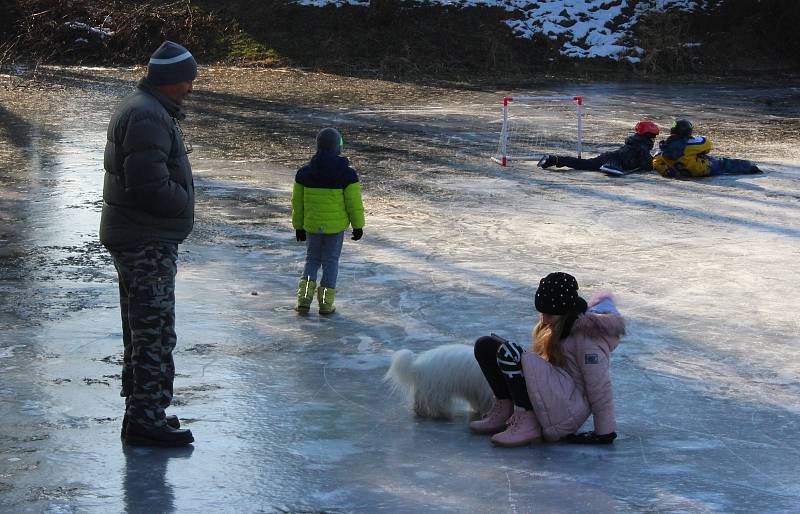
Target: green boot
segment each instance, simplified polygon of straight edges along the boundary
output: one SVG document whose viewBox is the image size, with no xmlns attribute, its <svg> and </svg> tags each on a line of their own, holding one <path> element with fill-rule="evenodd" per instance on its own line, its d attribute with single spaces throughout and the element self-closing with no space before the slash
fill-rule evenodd
<svg viewBox="0 0 800 514">
<path fill-rule="evenodd" d="M 308 312 L 313 301 L 316 287 L 316 282 L 307 277 L 300 280 L 298 285 L 296 310 L 303 313 Z"/>
<path fill-rule="evenodd" d="M 317 296 L 319 304 L 319 313 L 323 315 L 332 314 L 335 310 L 334 303 L 335 289 L 320 286 L 317 291 Z"/>
</svg>

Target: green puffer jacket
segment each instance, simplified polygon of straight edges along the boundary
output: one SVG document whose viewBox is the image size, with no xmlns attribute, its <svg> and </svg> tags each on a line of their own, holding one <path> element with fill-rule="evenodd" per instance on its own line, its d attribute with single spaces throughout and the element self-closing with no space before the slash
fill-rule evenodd
<svg viewBox="0 0 800 514">
<path fill-rule="evenodd" d="M 326 151 L 319 151 L 307 165 L 299 169 L 296 175 L 292 196 L 292 224 L 295 229 L 317 234 L 332 234 L 344 231 L 350 224 L 354 228 L 363 228 L 365 223 L 359 178 L 355 170 L 350 167 L 347 159 Z"/>
</svg>

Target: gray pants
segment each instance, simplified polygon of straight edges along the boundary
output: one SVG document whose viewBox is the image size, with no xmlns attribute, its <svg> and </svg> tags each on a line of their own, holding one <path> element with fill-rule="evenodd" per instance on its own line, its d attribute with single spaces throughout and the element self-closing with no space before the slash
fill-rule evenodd
<svg viewBox="0 0 800 514">
<path fill-rule="evenodd" d="M 163 243 L 149 243 L 133 249 L 110 251 L 118 274 L 124 349 L 121 396 L 126 397 L 126 411 L 129 421 L 144 427 L 159 427 L 165 425 L 165 409 L 171 404 L 175 371 L 172 353 L 177 341 L 175 329 L 175 303 L 174 290 L 178 249 L 177 244 Z"/>
<path fill-rule="evenodd" d="M 338 264 L 343 244 L 344 232 L 329 234 L 319 234 L 307 233 L 307 251 L 305 267 L 303 273 L 303 277 L 310 277 L 310 279 L 315 281 L 320 267 L 322 267 L 322 278 L 318 285 L 328 288 L 335 288 L 338 274 Z"/>
</svg>

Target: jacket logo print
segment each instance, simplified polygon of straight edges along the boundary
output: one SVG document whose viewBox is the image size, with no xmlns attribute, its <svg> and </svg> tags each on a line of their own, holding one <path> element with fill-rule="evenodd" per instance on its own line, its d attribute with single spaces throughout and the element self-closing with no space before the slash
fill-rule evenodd
<svg viewBox="0 0 800 514">
<path fill-rule="evenodd" d="M 585 360 L 585 364 L 598 364 L 599 362 L 599 355 L 597 354 L 585 354 L 584 358 Z"/>
</svg>

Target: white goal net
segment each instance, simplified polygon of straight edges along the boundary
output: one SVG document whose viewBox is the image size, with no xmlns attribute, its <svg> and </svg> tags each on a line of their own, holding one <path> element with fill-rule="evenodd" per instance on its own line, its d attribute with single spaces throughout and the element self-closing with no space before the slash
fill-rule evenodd
<svg viewBox="0 0 800 514">
<path fill-rule="evenodd" d="M 506 96 L 503 100 L 503 116 L 501 133 L 497 151 L 492 160 L 504 166 L 508 165 L 511 161 L 522 161 L 539 160 L 544 154 L 553 154 L 581 156 L 582 136 L 583 96 Z"/>
</svg>

